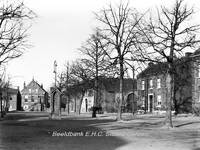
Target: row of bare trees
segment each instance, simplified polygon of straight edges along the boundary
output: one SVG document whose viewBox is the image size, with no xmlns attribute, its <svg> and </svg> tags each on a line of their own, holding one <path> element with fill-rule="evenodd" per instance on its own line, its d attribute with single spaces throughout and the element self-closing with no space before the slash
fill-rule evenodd
<svg viewBox="0 0 200 150">
<path fill-rule="evenodd" d="M 93 87 L 95 90 L 95 97 L 94 106 L 98 106 L 98 84 L 99 76 L 113 76 L 117 75 L 120 79 L 120 95 L 119 99 L 117 120 L 119 121 L 122 119 L 121 112 L 121 108 L 123 100 L 123 83 L 124 75 L 128 66 L 137 67 L 130 65 L 134 63 L 140 65 L 151 62 L 158 63 L 167 62 L 167 71 L 170 78 L 167 88 L 168 97 L 167 102 L 166 124 L 164 125 L 168 128 L 172 128 L 172 121 L 171 108 L 174 95 L 174 76 L 176 68 L 174 62 L 182 56 L 186 48 L 192 48 L 195 50 L 199 48 L 198 46 L 199 40 L 197 34 L 199 30 L 199 24 L 192 24 L 191 19 L 195 12 L 193 7 L 189 8 L 187 4 L 182 0 L 176 0 L 170 7 L 163 6 L 157 7 L 156 12 L 149 10 L 141 15 L 135 8 L 131 7 L 129 2 L 125 2 L 121 1 L 115 4 L 111 4 L 94 14 L 98 22 L 99 26 L 94 29 L 94 33 L 83 44 L 78 50 L 83 56 L 83 53 L 85 58 L 72 62 L 69 68 L 69 74 L 67 84 L 77 89 L 81 90 L 83 96 L 87 89 Z M 96 116 L 95 110 L 92 116 Z M 92 78 L 94 82 L 90 82 Z M 70 93 L 69 88 L 67 93 Z"/>
</svg>

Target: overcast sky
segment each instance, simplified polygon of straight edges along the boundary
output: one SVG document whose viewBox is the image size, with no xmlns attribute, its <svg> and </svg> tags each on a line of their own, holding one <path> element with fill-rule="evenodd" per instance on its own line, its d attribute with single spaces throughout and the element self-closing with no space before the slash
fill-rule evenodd
<svg viewBox="0 0 200 150">
<path fill-rule="evenodd" d="M 30 36 L 28 42 L 34 46 L 26 51 L 22 57 L 12 61 L 8 64 L 7 69 L 7 73 L 11 75 L 12 79 L 11 80 L 14 87 L 19 86 L 22 90 L 24 81 L 28 84 L 33 78 L 39 83 L 43 83 L 45 89 L 48 90 L 54 81 L 53 66 L 54 60 L 56 60 L 58 65 L 58 72 L 62 71 L 64 68 L 64 62 L 74 60 L 79 57 L 76 51 L 81 45 L 89 36 L 92 32 L 92 28 L 98 22 L 94 18 L 93 12 L 98 12 L 103 7 L 107 5 L 110 1 L 110 0 L 45 0 L 24 0 L 25 4 L 37 14 L 38 14 L 38 17 L 33 24 L 29 32 Z M 164 0 L 130 0 L 132 6 L 136 8 L 141 13 L 145 11 L 149 8 L 155 8 L 156 5 L 164 4 L 167 5 L 175 0 L 168 1 Z M 190 5 L 196 4 L 196 6 L 199 10 L 199 0 L 190 0 Z M 119 0 L 111 0 L 113 2 L 117 2 Z"/>
</svg>

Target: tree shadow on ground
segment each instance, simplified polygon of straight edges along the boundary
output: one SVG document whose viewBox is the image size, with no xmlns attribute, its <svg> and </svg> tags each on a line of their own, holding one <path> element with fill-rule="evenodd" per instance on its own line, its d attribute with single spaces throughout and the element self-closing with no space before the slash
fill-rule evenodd
<svg viewBox="0 0 200 150">
<path fill-rule="evenodd" d="M 24 149 L 28 150 L 33 149 L 66 149 L 81 150 L 85 149 L 90 150 L 100 150 L 104 149 L 109 150 L 113 150 L 126 144 L 128 142 L 117 136 L 106 136 L 107 131 L 93 125 L 92 124 L 110 123 L 115 121 L 111 119 L 93 119 L 76 117 L 74 118 L 70 116 L 69 118 L 66 117 L 60 120 L 49 120 L 47 114 L 37 113 L 16 112 L 14 113 L 8 113 L 5 117 L 4 121 L 1 122 L 0 127 L 1 136 L 0 143 L 2 150 L 10 150 L 14 149 L 17 150 Z"/>
<path fill-rule="evenodd" d="M 200 123 L 200 122 L 187 122 L 189 123 L 180 124 L 173 127 L 178 127 L 176 128 L 188 125 Z"/>
</svg>

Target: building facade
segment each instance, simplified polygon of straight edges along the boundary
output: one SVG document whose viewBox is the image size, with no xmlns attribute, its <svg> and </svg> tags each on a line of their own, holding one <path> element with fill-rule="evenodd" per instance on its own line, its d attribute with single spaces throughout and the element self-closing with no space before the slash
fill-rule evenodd
<svg viewBox="0 0 200 150">
<path fill-rule="evenodd" d="M 44 111 L 48 104 L 48 93 L 43 89 L 43 85 L 41 83 L 41 85 L 39 84 L 33 79 L 27 86 L 24 82 L 24 87 L 21 92 L 22 99 L 22 103 L 21 105 L 23 109 L 23 110 L 40 111 Z"/>
<path fill-rule="evenodd" d="M 97 106 L 102 108 L 102 111 L 110 113 L 119 111 L 118 110 L 119 92 L 119 78 L 103 78 L 99 80 L 98 99 Z M 124 90 L 123 97 L 124 95 L 124 100 L 122 104 L 122 111 L 124 112 L 128 112 L 132 113 L 136 111 L 137 109 L 137 100 L 136 81 L 135 79 L 133 83 L 133 79 L 124 79 L 124 83 L 123 92 Z M 90 89 L 86 92 L 85 93 L 81 106 L 81 112 L 83 113 L 91 111 L 94 104 L 94 90 L 92 89 Z"/>
<path fill-rule="evenodd" d="M 137 85 L 138 97 L 140 101 L 140 104 L 139 109 L 141 109 L 145 111 L 147 113 L 151 113 L 156 110 L 164 109 L 163 107 L 165 106 L 166 100 L 166 82 L 168 77 L 166 74 L 163 66 L 153 64 L 149 64 L 149 66 L 142 72 L 137 76 Z"/>
<path fill-rule="evenodd" d="M 200 74 L 198 77 L 200 65 L 198 66 L 199 59 L 194 55 L 196 53 L 186 53 L 186 55 L 180 59 L 176 60 L 174 64 L 175 67 L 173 79 L 174 89 L 173 91 L 174 93 L 172 108 L 176 113 L 193 113 L 195 108 L 195 107 L 199 107 L 200 100 Z M 170 77 L 167 71 L 167 63 L 163 62 L 165 63 L 155 64 L 150 63 L 147 68 L 140 73 L 137 77 L 137 85 L 138 95 L 142 105 L 139 107 L 147 113 L 152 113 L 158 110 L 166 110 L 166 101 L 169 95 L 167 92 L 167 88 L 171 85 L 169 83 Z"/>
</svg>

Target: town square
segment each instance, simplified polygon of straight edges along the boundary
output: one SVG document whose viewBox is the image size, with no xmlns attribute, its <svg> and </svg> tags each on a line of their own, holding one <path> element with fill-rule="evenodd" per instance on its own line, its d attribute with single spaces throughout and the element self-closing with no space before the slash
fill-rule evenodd
<svg viewBox="0 0 200 150">
<path fill-rule="evenodd" d="M 92 149 L 103 150 L 133 150 L 200 150 L 200 35 L 200 21 L 199 14 L 200 2 L 196 0 L 191 1 L 187 0 L 153 0 L 149 1 L 143 0 L 89 0 L 83 1 L 79 0 L 69 1 L 62 0 L 58 1 L 52 0 L 1 0 L 0 5 L 0 150 L 18 150 L 53 149 L 88 150 Z"/>
</svg>

